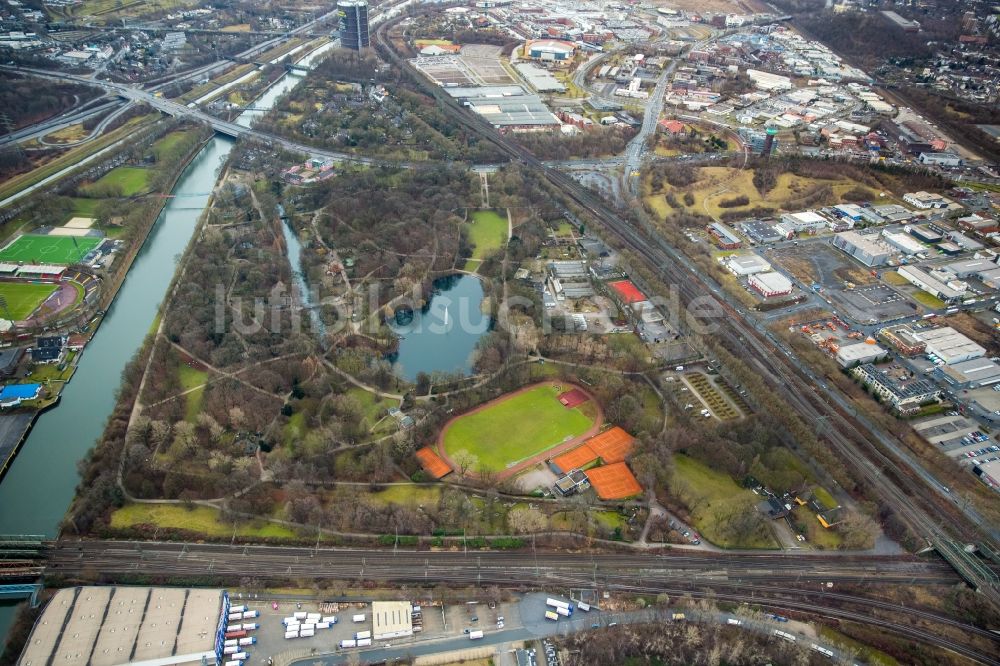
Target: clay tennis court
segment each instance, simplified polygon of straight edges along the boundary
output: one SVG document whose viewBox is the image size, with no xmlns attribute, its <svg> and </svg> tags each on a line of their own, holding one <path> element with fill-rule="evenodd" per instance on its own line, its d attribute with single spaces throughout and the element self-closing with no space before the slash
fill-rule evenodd
<svg viewBox="0 0 1000 666">
<path fill-rule="evenodd" d="M 425 471 L 435 479 L 439 479 L 450 473 L 453 469 L 429 446 L 417 450 L 415 454 L 418 460 Z"/>
<path fill-rule="evenodd" d="M 631 451 L 636 440 L 620 427 L 616 426 L 591 438 L 582 445 L 550 460 L 564 474 L 574 469 L 581 469 L 599 460 L 606 464 L 622 462 Z"/>
<path fill-rule="evenodd" d="M 586 472 L 587 478 L 601 500 L 615 500 L 626 499 L 638 495 L 642 492 L 642 488 L 624 461 L 612 464 L 594 468 Z"/>
</svg>

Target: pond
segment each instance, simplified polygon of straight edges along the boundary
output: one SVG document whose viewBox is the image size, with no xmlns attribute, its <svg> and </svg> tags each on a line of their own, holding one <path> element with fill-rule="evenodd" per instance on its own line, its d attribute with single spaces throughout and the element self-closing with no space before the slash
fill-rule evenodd
<svg viewBox="0 0 1000 666">
<path fill-rule="evenodd" d="M 400 337 L 398 350 L 388 357 L 398 376 L 413 382 L 420 371 L 429 374 L 439 372 L 471 374 L 475 347 L 481 337 L 491 329 L 492 318 L 481 311 L 485 292 L 481 280 L 469 275 L 452 275 L 434 280 L 432 296 L 424 307 L 413 312 L 411 321 L 408 312 L 403 312 L 394 320 L 389 320 L 388 325 Z"/>
</svg>

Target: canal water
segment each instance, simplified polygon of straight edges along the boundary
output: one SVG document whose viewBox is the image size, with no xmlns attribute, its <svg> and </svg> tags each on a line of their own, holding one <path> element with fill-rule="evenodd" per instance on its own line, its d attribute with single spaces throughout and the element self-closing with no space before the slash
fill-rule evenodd
<svg viewBox="0 0 1000 666">
<path fill-rule="evenodd" d="M 176 269 L 176 261 L 185 250 L 234 142 L 218 135 L 209 141 L 186 169 L 136 259 L 118 295 L 92 341 L 86 347 L 72 381 L 65 387 L 58 407 L 41 415 L 0 485 L 0 534 L 29 534 L 54 537 L 74 495 L 79 478 L 76 466 L 100 435 L 113 408 L 122 372 L 148 333 Z M 254 110 L 244 112 L 236 122 L 247 127 L 305 77 L 289 72 L 256 101 Z M 17 605 L 6 601 L 0 604 L 0 636 L 6 638 Z M 301 282 L 300 247 L 293 234 L 285 233 L 292 261 L 292 240 L 295 244 L 293 268 Z M 299 62 L 308 66 L 332 47 L 331 43 L 311 53 Z"/>
<path fill-rule="evenodd" d="M 471 373 L 474 351 L 479 340 L 491 328 L 491 317 L 481 311 L 485 293 L 479 278 L 464 274 L 444 277 L 434 281 L 432 296 L 426 305 L 412 313 L 412 320 L 405 324 L 405 319 L 389 320 L 388 325 L 400 338 L 397 352 L 388 357 L 398 375 L 409 381 L 414 381 L 418 373 L 453 372 Z"/>
</svg>

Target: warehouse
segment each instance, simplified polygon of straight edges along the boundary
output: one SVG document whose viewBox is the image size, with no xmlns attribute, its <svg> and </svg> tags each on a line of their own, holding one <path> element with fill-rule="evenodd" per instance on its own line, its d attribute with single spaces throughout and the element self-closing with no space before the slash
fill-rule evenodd
<svg viewBox="0 0 1000 666">
<path fill-rule="evenodd" d="M 859 364 L 870 363 L 883 359 L 888 355 L 888 351 L 876 344 L 870 344 L 863 342 L 840 347 L 836 355 L 836 360 L 842 368 L 849 368 Z"/>
<path fill-rule="evenodd" d="M 941 234 L 932 230 L 925 225 L 909 225 L 904 227 L 904 230 L 922 242 L 933 244 L 939 243 L 944 238 Z"/>
<path fill-rule="evenodd" d="M 747 276 L 771 270 L 771 264 L 756 254 L 748 254 L 746 255 L 732 255 L 726 259 L 727 268 L 737 276 Z"/>
<path fill-rule="evenodd" d="M 753 69 L 748 69 L 746 72 L 747 76 L 754 84 L 758 88 L 762 90 L 773 91 L 784 91 L 791 90 L 793 86 L 790 79 L 787 77 Z"/>
<path fill-rule="evenodd" d="M 740 230 L 748 237 L 755 242 L 761 244 L 776 242 L 786 238 L 785 234 L 776 229 L 773 221 L 759 220 L 746 221 L 739 225 Z"/>
<path fill-rule="evenodd" d="M 533 89 L 539 92 L 565 92 L 566 87 L 546 70 L 540 68 L 530 63 L 519 63 L 514 66 Z"/>
<path fill-rule="evenodd" d="M 892 346 L 903 356 L 914 356 L 922 354 L 926 351 L 926 344 L 918 338 L 908 325 L 901 325 L 890 328 L 885 328 L 879 331 L 879 337 Z"/>
<path fill-rule="evenodd" d="M 920 243 L 907 234 L 884 231 L 883 236 L 884 240 L 890 245 L 905 254 L 910 255 L 915 255 L 923 252 L 927 249 Z"/>
<path fill-rule="evenodd" d="M 413 636 L 412 613 L 413 609 L 410 602 L 394 601 L 374 601 L 372 605 L 373 637 L 376 641 L 409 636 Z"/>
<path fill-rule="evenodd" d="M 742 242 L 736 234 L 726 226 L 720 223 L 711 223 L 707 228 L 709 232 L 715 239 L 717 245 L 722 249 L 731 250 L 741 248 Z"/>
<path fill-rule="evenodd" d="M 854 231 L 848 231 L 841 233 L 835 234 L 832 243 L 836 247 L 853 257 L 866 266 L 871 267 L 882 266 L 889 262 L 897 253 L 894 248 L 884 241 L 876 234 L 864 234 Z"/>
<path fill-rule="evenodd" d="M 959 388 L 976 388 L 1000 383 L 1000 365 L 993 361 L 985 358 L 980 358 L 944 366 L 939 368 L 941 375 L 945 380 Z"/>
<path fill-rule="evenodd" d="M 917 159 L 921 164 L 952 167 L 962 166 L 963 161 L 958 155 L 951 153 L 931 153 L 922 152 Z"/>
<path fill-rule="evenodd" d="M 942 360 L 945 364 L 950 365 L 982 357 L 987 353 L 985 349 L 961 333 L 950 327 L 941 327 L 933 329 L 916 332 L 917 337 L 925 343 L 927 354 L 932 354 Z"/>
<path fill-rule="evenodd" d="M 887 204 L 873 207 L 873 211 L 877 214 L 884 220 L 889 223 L 899 223 L 908 221 L 914 218 L 914 213 L 910 210 L 897 204 Z"/>
<path fill-rule="evenodd" d="M 958 278 L 965 278 L 981 274 L 981 273 L 997 269 L 997 264 L 984 259 L 974 259 L 972 260 L 956 262 L 945 265 L 942 269 Z"/>
<path fill-rule="evenodd" d="M 804 211 L 804 212 L 785 214 L 781 217 L 781 222 L 791 226 L 797 233 L 813 233 L 827 227 L 829 220 L 825 217 L 814 211 Z"/>
<path fill-rule="evenodd" d="M 792 290 L 792 283 L 783 275 L 777 272 L 767 272 L 751 275 L 748 281 L 751 287 L 758 291 L 764 298 L 768 298 L 790 294 Z"/>
<path fill-rule="evenodd" d="M 136 587 L 89 587 L 63 588 L 57 592 L 36 622 L 19 661 L 20 666 L 44 666 L 49 663 L 64 666 L 116 666 L 120 664 L 154 663 L 159 666 L 216 664 L 218 639 L 228 605 L 228 598 L 222 590 Z"/>
<path fill-rule="evenodd" d="M 996 489 L 1000 489 L 1000 461 L 993 461 L 979 464 L 973 470 L 983 483 L 992 488 Z"/>
<path fill-rule="evenodd" d="M 966 284 L 954 282 L 950 283 L 940 279 L 923 270 L 913 266 L 902 266 L 897 269 L 898 274 L 912 284 L 946 302 L 951 302 L 961 299 L 966 292 Z"/>
</svg>

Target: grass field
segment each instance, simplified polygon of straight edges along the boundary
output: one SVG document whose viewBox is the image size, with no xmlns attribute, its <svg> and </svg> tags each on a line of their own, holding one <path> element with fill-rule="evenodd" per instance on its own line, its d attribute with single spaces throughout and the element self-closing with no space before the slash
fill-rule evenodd
<svg viewBox="0 0 1000 666">
<path fill-rule="evenodd" d="M 125 529 L 141 525 L 151 525 L 163 528 L 188 530 L 209 536 L 232 536 L 234 525 L 220 521 L 219 511 L 208 507 L 196 507 L 190 510 L 180 505 L 160 505 L 130 504 L 114 511 L 111 518 L 111 527 L 115 529 Z M 265 523 L 258 526 L 251 524 L 241 524 L 236 529 L 236 536 L 268 538 L 293 538 L 297 535 L 290 528 L 280 525 Z"/>
<path fill-rule="evenodd" d="M 147 191 L 149 184 L 150 171 L 144 168 L 120 166 L 110 171 L 89 187 L 100 188 L 104 186 L 119 187 L 121 196 L 129 197 Z"/>
<path fill-rule="evenodd" d="M 0 261 L 7 262 L 41 263 L 65 265 L 75 263 L 81 259 L 91 250 L 101 243 L 101 239 L 92 237 L 73 237 L 27 234 L 19 237 L 6 247 L 0 251 Z"/>
<path fill-rule="evenodd" d="M 151 151 L 155 156 L 157 160 L 162 159 L 162 155 L 172 150 L 176 145 L 190 134 L 192 130 L 183 130 L 169 133 L 155 142 L 151 147 Z"/>
<path fill-rule="evenodd" d="M 200 412 L 205 389 L 203 385 L 208 380 L 208 373 L 191 367 L 182 362 L 178 367 L 179 380 L 183 391 L 195 389 L 184 396 L 186 402 L 185 407 L 185 420 L 195 423 Z"/>
<path fill-rule="evenodd" d="M 927 292 L 922 290 L 918 290 L 912 294 L 913 299 L 922 305 L 930 309 L 940 309 L 946 307 L 946 302 Z"/>
<path fill-rule="evenodd" d="M 506 215 L 492 210 L 478 210 L 472 212 L 470 216 L 472 220 L 467 229 L 469 238 L 475 247 L 471 258 L 481 260 L 487 257 L 502 248 L 507 239 L 508 225 Z"/>
<path fill-rule="evenodd" d="M 568 439 L 583 434 L 595 423 L 578 408 L 567 409 L 556 398 L 564 388 L 547 383 L 505 399 L 479 411 L 460 417 L 449 426 L 443 437 L 444 449 L 450 457 L 463 450 L 475 455 L 479 463 L 472 468 L 498 471 L 520 461 L 542 452 Z"/>
<path fill-rule="evenodd" d="M 97 218 L 96 212 L 101 200 L 90 198 L 72 198 L 73 206 L 71 217 L 82 217 Z"/>
<path fill-rule="evenodd" d="M 873 200 L 878 198 L 878 193 L 850 179 L 828 180 L 801 177 L 786 172 L 778 177 L 776 186 L 763 197 L 753 185 L 753 169 L 741 170 L 729 167 L 702 167 L 698 169 L 699 179 L 689 187 L 679 188 L 669 185 L 659 192 L 651 192 L 649 178 L 644 181 L 645 202 L 658 214 L 664 216 L 675 211 L 665 200 L 666 193 L 673 193 L 681 205 L 676 211 L 687 210 L 716 217 L 727 211 L 737 211 L 765 207 L 775 210 L 800 210 L 813 192 L 822 186 L 828 185 L 832 191 L 831 202 L 812 203 L 813 206 L 840 202 L 844 193 L 857 187 L 868 189 Z M 740 196 L 745 196 L 750 200 L 747 205 L 725 208 L 719 205 L 722 201 Z M 688 192 L 694 197 L 694 203 L 689 207 L 682 205 L 683 195 Z"/>
<path fill-rule="evenodd" d="M 747 536 L 734 538 L 727 526 L 728 517 L 748 505 L 756 504 L 760 498 L 747 489 L 741 487 L 727 474 L 713 470 L 701 462 L 687 456 L 678 454 L 674 458 L 673 492 L 690 510 L 692 523 L 709 542 L 724 548 L 778 548 L 777 544 L 766 525 Z"/>
<path fill-rule="evenodd" d="M 0 282 L 0 295 L 5 299 L 10 317 L 15 321 L 24 320 L 59 287 L 54 284 L 38 284 L 11 282 Z M 0 308 L 0 316 L 7 317 L 7 312 Z"/>
</svg>

